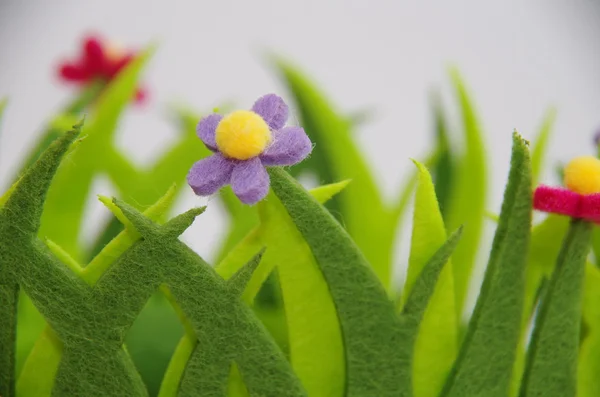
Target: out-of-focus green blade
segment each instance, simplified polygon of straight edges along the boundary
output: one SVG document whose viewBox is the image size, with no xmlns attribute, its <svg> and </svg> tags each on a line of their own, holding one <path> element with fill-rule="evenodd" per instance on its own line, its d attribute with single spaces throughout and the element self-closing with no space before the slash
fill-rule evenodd
<svg viewBox="0 0 600 397">
<path fill-rule="evenodd" d="M 144 52 L 127 65 L 106 87 L 98 100 L 95 113 L 87 123 L 83 130 L 85 138 L 78 150 L 70 154 L 60 167 L 55 177 L 46 201 L 45 208 L 40 235 L 48 237 L 80 261 L 83 253 L 79 243 L 80 233 L 84 208 L 88 198 L 90 186 L 96 173 L 107 160 L 106 156 L 110 153 L 112 145 L 112 139 L 122 112 L 135 94 L 138 78 L 146 62 L 154 50 L 150 49 Z"/>
<path fill-rule="evenodd" d="M 348 231 L 362 251 L 386 288 L 390 287 L 392 246 L 395 238 L 396 220 L 385 206 L 372 174 L 351 134 L 351 125 L 345 117 L 340 116 L 314 83 L 288 62 L 277 60 L 276 65 L 293 97 L 301 118 L 301 123 L 316 146 L 308 164 L 317 174 L 320 181 L 327 183 L 348 179 L 354 181 L 339 198 L 333 200 L 332 213 L 339 212 Z"/>
<path fill-rule="evenodd" d="M 547 113 L 532 147 L 532 173 L 534 185 L 539 181 L 543 167 L 549 142 L 549 140 L 556 117 L 556 109 L 550 109 Z"/>
<path fill-rule="evenodd" d="M 461 156 L 456 159 L 456 169 L 451 197 L 448 206 L 446 225 L 448 230 L 456 230 L 460 225 L 464 225 L 463 236 L 452 256 L 457 304 L 457 312 L 460 318 L 464 304 L 474 263 L 479 247 L 485 213 L 485 208 L 487 192 L 487 162 L 482 132 L 479 125 L 472 101 L 457 70 L 452 70 L 451 76 L 456 91 L 463 120 L 464 142 L 465 149 Z"/>
</svg>

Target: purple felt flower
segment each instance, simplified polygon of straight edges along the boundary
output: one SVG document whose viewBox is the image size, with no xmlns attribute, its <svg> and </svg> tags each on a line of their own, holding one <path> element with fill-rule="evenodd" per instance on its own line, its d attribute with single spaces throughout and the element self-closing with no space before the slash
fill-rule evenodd
<svg viewBox="0 0 600 397">
<path fill-rule="evenodd" d="M 187 181 L 196 194 L 202 196 L 211 195 L 227 184 L 231 184 L 234 193 L 244 204 L 254 204 L 263 199 L 268 193 L 270 182 L 265 166 L 287 166 L 295 164 L 306 158 L 312 150 L 312 144 L 302 127 L 285 126 L 288 116 L 288 108 L 283 99 L 274 94 L 268 94 L 258 99 L 250 111 L 240 110 L 225 116 L 214 114 L 204 117 L 197 126 L 197 134 L 202 141 L 214 154 L 195 163 L 188 174 Z"/>
</svg>

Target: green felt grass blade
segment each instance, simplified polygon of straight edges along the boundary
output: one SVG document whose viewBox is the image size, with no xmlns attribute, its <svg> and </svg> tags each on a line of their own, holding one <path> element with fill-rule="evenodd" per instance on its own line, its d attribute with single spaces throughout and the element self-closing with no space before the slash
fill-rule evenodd
<svg viewBox="0 0 600 397">
<path fill-rule="evenodd" d="M 428 307 L 433 304 L 432 298 L 436 289 L 440 291 L 441 279 L 441 274 L 449 262 L 449 258 L 460 238 L 462 232 L 462 228 L 453 233 L 450 237 L 433 255 L 424 266 L 415 282 L 400 316 L 401 323 L 400 330 L 400 337 L 402 341 L 399 354 L 403 364 L 399 373 L 400 380 L 404 387 L 399 396 L 408 396 L 431 395 L 436 396 L 448 370 L 452 363 L 446 363 L 445 368 L 435 363 L 435 349 L 427 349 L 419 346 L 418 338 L 430 341 L 432 336 L 431 321 L 428 325 L 426 318 Z M 426 374 L 416 370 L 419 360 L 429 362 L 438 373 L 432 372 L 430 381 L 435 382 L 433 386 L 426 387 Z M 449 342 L 456 351 L 457 337 L 454 332 L 455 340 Z M 447 356 L 447 351 L 441 351 L 441 357 Z M 450 309 L 450 314 L 454 317 L 454 311 Z M 421 355 L 430 354 L 429 356 L 419 357 Z M 439 326 L 443 329 L 443 325 Z"/>
<path fill-rule="evenodd" d="M 125 67 L 105 89 L 98 100 L 95 113 L 90 119 L 85 130 L 86 136 L 85 143 L 61 167 L 55 178 L 47 199 L 42 225 L 41 234 L 50 238 L 78 260 L 82 257 L 79 241 L 83 212 L 93 178 L 100 164 L 104 164 L 109 154 L 113 136 L 120 116 L 126 106 L 134 95 L 139 74 L 153 50 L 147 50 Z"/>
<path fill-rule="evenodd" d="M 416 342 L 413 363 L 413 375 L 412 382 L 415 396 L 422 397 L 436 397 L 441 389 L 458 351 L 458 319 L 456 313 L 452 265 L 449 261 L 439 275 L 439 279 L 422 319 L 418 336 Z M 410 256 L 406 284 L 403 292 L 406 299 L 413 291 L 413 286 L 426 265 L 438 248 L 443 246 L 446 240 L 446 233 L 431 176 L 423 164 L 415 161 L 418 171 L 419 179 L 416 191 Z"/>
<path fill-rule="evenodd" d="M 34 396 L 49 396 L 51 392 L 63 349 L 62 343 L 50 326 L 46 326 L 28 357 L 17 384 L 17 392 L 21 397 Z M 94 285 L 115 261 L 122 254 L 141 238 L 134 229 L 130 228 L 123 231 L 108 244 L 104 248 L 86 267 L 76 272 L 90 285 Z M 158 220 L 162 218 L 166 210 L 171 206 L 174 199 L 175 188 L 171 188 L 160 200 L 143 213 L 153 220 Z M 101 198 L 102 202 L 113 211 L 118 211 L 110 199 Z M 68 254 L 63 253 L 64 262 L 69 261 Z M 71 266 L 72 271 L 76 268 Z"/>
<path fill-rule="evenodd" d="M 577 395 L 577 364 L 580 340 L 581 304 L 583 296 L 583 286 L 586 258 L 590 248 L 592 224 L 579 220 L 573 220 L 563 244 L 546 293 L 542 299 L 530 345 L 521 391 L 522 397 L 542 396 L 546 397 L 573 396 Z"/>
<path fill-rule="evenodd" d="M 434 168 L 432 168 L 432 175 L 434 179 L 435 192 L 442 215 L 446 215 L 448 203 L 452 189 L 454 169 L 454 157 L 448 135 L 448 124 L 441 104 L 441 100 L 439 93 L 435 92 L 432 96 L 431 101 L 435 122 L 435 132 L 437 160 Z"/>
<path fill-rule="evenodd" d="M 286 248 L 298 249 L 281 244 L 276 233 L 265 231 L 265 229 L 275 231 L 283 229 L 278 223 L 285 223 L 287 218 L 277 211 L 280 205 L 276 205 L 274 211 L 265 201 L 258 205 L 264 215 L 275 212 L 275 216 L 269 216 L 263 217 L 262 222 L 257 228 L 249 233 L 226 257 L 215 269 L 225 279 L 230 279 L 241 267 L 245 263 L 264 247 L 274 247 L 280 251 Z M 167 397 L 174 396 L 187 363 L 196 345 L 196 338 L 194 333 L 186 332 L 175 352 L 164 377 L 160 392 L 160 397 Z M 325 351 L 333 352 L 332 357 L 318 353 L 326 359 L 317 366 L 323 373 L 319 374 L 307 384 L 303 372 L 309 371 L 308 376 L 312 375 L 309 367 L 300 371 L 299 375 L 309 392 L 321 383 L 325 381 L 328 389 L 334 389 L 339 383 L 325 377 L 333 371 L 339 371 L 342 364 L 336 362 L 335 343 L 334 339 L 334 346 L 325 346 Z M 251 305 L 263 284 L 276 265 L 273 261 L 269 261 L 269 255 L 277 257 L 276 253 L 271 253 L 270 248 L 259 266 L 255 269 L 251 278 L 245 288 L 243 299 Z M 307 345 L 307 351 L 298 350 L 300 365 L 306 366 L 305 360 L 319 347 L 329 339 L 318 341 L 318 334 L 327 336 L 336 330 L 327 327 L 327 323 L 323 323 L 320 327 L 312 327 L 313 322 L 319 322 L 318 318 L 312 318 L 310 322 L 299 325 L 293 332 L 302 336 L 305 329 L 307 340 L 317 339 L 317 343 L 315 347 Z M 345 188 L 349 181 L 345 181 L 318 187 L 310 191 L 311 195 L 321 203 L 325 202 Z M 240 388 L 241 377 L 231 377 L 230 382 L 230 388 Z M 327 318 L 327 312 L 318 311 L 318 316 L 331 323 L 332 317 Z M 288 301 L 289 305 L 293 307 L 301 307 L 299 301 L 294 302 Z M 314 308 L 308 304 L 305 310 Z M 319 297 L 327 292 L 321 290 Z M 291 284 L 290 289 L 294 289 L 295 284 Z M 316 277 L 317 284 L 321 278 Z M 299 272 L 307 267 L 303 266 Z M 307 278 L 314 277 L 314 271 L 312 275 Z M 311 260 L 308 264 L 315 263 Z M 272 236 L 276 237 L 274 242 Z"/>
<path fill-rule="evenodd" d="M 0 121 L 1 123 L 4 113 L 5 109 L 8 103 L 8 99 L 6 98 L 1 98 L 0 101 Z"/>
<path fill-rule="evenodd" d="M 326 281 L 309 247 L 303 237 L 279 200 L 273 193 L 260 205 L 261 219 L 267 220 L 261 223 L 262 239 L 269 250 L 264 259 L 264 265 L 270 268 L 277 267 L 286 317 L 291 362 L 295 372 L 302 381 L 309 395 L 334 396 L 343 396 L 345 375 L 344 347 L 336 308 Z"/>
<path fill-rule="evenodd" d="M 144 269 L 153 270 L 170 287 L 172 295 L 188 318 L 198 339 L 198 349 L 194 349 L 187 364 L 180 386 L 180 395 L 222 395 L 227 388 L 229 371 L 232 362 L 236 362 L 250 395 L 306 396 L 305 392 L 282 354 L 273 341 L 236 294 L 232 294 L 226 281 L 216 274 L 213 269 L 188 248 L 176 239 L 176 233 L 191 222 L 199 211 L 194 209 L 173 219 L 160 228 L 144 217 L 132 207 L 121 202 L 115 201 L 128 219 L 145 238 L 127 253 L 129 257 L 135 257 L 135 262 L 145 264 Z M 110 284 L 105 275 L 98 283 Z M 112 267 L 111 272 L 120 270 Z M 130 266 L 134 263 L 132 258 Z"/>
<path fill-rule="evenodd" d="M 581 344 L 579 355 L 577 392 L 577 397 L 595 397 L 600 395 L 600 377 L 597 376 L 600 372 L 600 305 L 597 304 L 600 302 L 600 270 L 595 266 L 588 262 L 586 266 L 583 307 L 583 317 L 586 334 Z"/>
<path fill-rule="evenodd" d="M 544 164 L 549 142 L 549 140 L 556 117 L 556 110 L 552 108 L 553 109 L 548 110 L 532 147 L 532 174 L 534 186 L 539 181 Z"/>
<path fill-rule="evenodd" d="M 333 213 L 340 212 L 348 231 L 356 243 L 361 249 L 385 287 L 389 287 L 391 272 L 391 258 L 396 226 L 396 219 L 385 206 L 380 192 L 376 185 L 372 174 L 352 137 L 350 124 L 346 118 L 340 116 L 313 83 L 289 63 L 279 60 L 277 66 L 295 101 L 304 127 L 315 145 L 315 149 L 309 160 L 311 166 L 317 173 L 320 180 L 326 183 L 352 178 L 353 182 L 338 200 L 332 200 L 336 207 L 331 207 Z"/>
<path fill-rule="evenodd" d="M 487 163 L 482 133 L 475 112 L 472 101 L 457 71 L 453 70 L 451 74 L 454 87 L 456 91 L 462 115 L 463 124 L 465 152 L 456 159 L 456 169 L 453 175 L 455 180 L 449 201 L 446 222 L 447 230 L 454 230 L 461 225 L 465 225 L 463 236 L 453 255 L 453 265 L 458 314 L 460 318 L 468 289 L 471 274 L 478 249 L 481 236 L 484 217 L 487 191 L 486 177 L 487 173 Z"/>
<path fill-rule="evenodd" d="M 385 289 L 377 280 L 376 276 L 350 237 L 328 211 L 309 195 L 294 179 L 281 168 L 271 168 L 269 172 L 273 191 L 278 198 L 309 247 L 327 283 L 339 317 L 343 339 L 346 358 L 346 396 L 397 396 L 402 387 L 397 376 L 402 362 L 398 357 L 399 343 L 397 336 L 398 326 L 394 304 L 388 299 Z"/>
<path fill-rule="evenodd" d="M 510 171 L 499 221 L 496 231 L 488 264 L 478 300 L 458 357 L 441 395 L 445 397 L 466 397 L 473 396 L 506 397 L 509 391 L 513 366 L 520 335 L 525 283 L 525 268 L 531 227 L 532 195 L 530 160 L 526 142 L 516 132 L 513 137 L 513 147 Z"/>
<path fill-rule="evenodd" d="M 526 271 L 525 296 L 520 344 L 517 350 L 511 386 L 511 396 L 518 396 L 521 380 L 525 365 L 525 347 L 529 332 L 529 327 L 538 299 L 540 289 L 544 280 L 548 280 L 554 269 L 554 265 L 558 256 L 561 244 L 568 229 L 569 218 L 550 214 L 544 221 L 532 228 Z"/>
</svg>

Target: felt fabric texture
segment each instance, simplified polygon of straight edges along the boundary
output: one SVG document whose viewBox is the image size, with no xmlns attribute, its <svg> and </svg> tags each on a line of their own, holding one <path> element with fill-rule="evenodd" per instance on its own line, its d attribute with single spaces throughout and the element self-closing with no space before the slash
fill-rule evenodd
<svg viewBox="0 0 600 397">
<path fill-rule="evenodd" d="M 448 263 L 451 255 L 462 234 L 462 227 L 449 237 L 447 241 L 441 246 L 427 262 L 413 284 L 413 287 L 400 314 L 399 337 L 401 341 L 399 353 L 402 363 L 401 369 L 398 375 L 403 388 L 398 395 L 402 397 L 411 397 L 416 395 L 415 391 L 414 363 L 417 358 L 415 349 L 420 328 L 428 306 L 429 305 L 437 287 L 440 274 Z"/>
<path fill-rule="evenodd" d="M 176 239 L 192 222 L 198 211 L 192 210 L 173 219 L 162 227 L 158 227 L 133 208 L 121 202 L 115 201 L 133 225 L 143 235 L 143 241 L 131 250 L 143 255 L 143 260 L 135 260 L 160 272 L 160 277 L 169 288 L 193 327 L 199 342 L 189 360 L 181 382 L 180 396 L 223 395 L 227 387 L 228 375 L 233 361 L 237 365 L 250 395 L 279 396 L 306 396 L 305 392 L 282 353 L 247 306 L 240 299 L 240 292 L 257 263 L 259 256 L 227 282 L 217 275 L 213 269 L 182 243 Z"/>
<path fill-rule="evenodd" d="M 522 384 L 521 395 L 528 396 L 560 397 L 577 395 L 577 369 L 581 329 L 581 317 L 584 279 L 586 258 L 590 248 L 592 225 L 588 222 L 581 220 L 573 220 L 568 233 L 564 241 L 546 293 L 542 297 L 539 310 L 530 344 L 526 367 Z"/>
<path fill-rule="evenodd" d="M 399 322 L 394 305 L 389 299 L 385 290 L 371 268 L 346 232 L 327 210 L 313 198 L 288 174 L 280 168 L 269 168 L 272 188 L 307 243 L 327 283 L 338 314 L 344 340 L 346 359 L 346 397 L 386 397 L 398 396 L 404 386 L 398 376 L 402 366 L 402 360 L 397 353 L 400 349 Z"/>
<path fill-rule="evenodd" d="M 572 159 L 564 168 L 564 185 L 570 190 L 585 195 L 589 194 L 600 193 L 600 159 L 593 156 L 582 156 Z"/>
<path fill-rule="evenodd" d="M 188 183 L 192 188 L 195 194 L 202 196 L 212 195 L 225 185 L 230 183 L 231 177 L 231 173 L 236 164 L 227 159 L 219 153 L 217 153 L 195 163 L 191 169 L 187 178 Z"/>
<path fill-rule="evenodd" d="M 510 171 L 506 187 L 499 221 L 494 238 L 488 264 L 475 309 L 461 347 L 459 355 L 442 391 L 441 397 L 462 397 L 475 396 L 506 397 L 510 389 L 513 366 L 520 337 L 525 285 L 525 268 L 531 229 L 532 195 L 531 166 L 527 142 L 515 132 L 513 136 L 513 145 Z"/>
<path fill-rule="evenodd" d="M 197 195 L 206 196 L 214 193 L 223 186 L 231 182 L 234 193 L 243 203 L 251 205 L 263 199 L 268 192 L 269 178 L 263 167 L 277 165 L 294 165 L 307 157 L 312 150 L 312 143 L 301 127 L 284 127 L 288 117 L 288 108 L 280 97 L 273 94 L 268 94 L 258 99 L 252 109 L 253 114 L 258 114 L 269 127 L 272 138 L 270 144 L 257 152 L 253 146 L 257 141 L 246 137 L 262 133 L 256 128 L 249 128 L 245 125 L 228 125 L 226 129 L 236 128 L 240 130 L 230 131 L 226 134 L 232 142 L 228 142 L 229 150 L 223 147 L 225 140 L 221 144 L 222 124 L 238 113 L 234 112 L 230 116 L 210 115 L 200 120 L 197 129 L 198 136 L 209 149 L 216 152 L 212 157 L 218 157 L 212 160 L 204 159 L 194 164 L 187 176 L 188 184 Z M 235 153 L 244 153 L 242 157 L 231 156 L 232 147 Z M 257 153 L 248 157 L 248 153 Z"/>
<path fill-rule="evenodd" d="M 598 223 L 600 223 L 600 193 L 592 194 L 581 194 L 568 189 L 539 185 L 534 192 L 534 209 L 545 212 L 558 214 L 568 216 L 574 218 L 579 218 Z"/>
<path fill-rule="evenodd" d="M 259 323 L 239 298 L 239 290 L 250 269 L 235 277 L 230 287 L 211 267 L 176 239 L 203 209 L 194 209 L 173 219 L 160 227 L 124 203 L 116 202 L 143 239 L 128 250 L 104 273 L 93 288 L 55 257 L 36 236 L 47 189 L 62 157 L 79 132 L 78 127 L 59 139 L 23 177 L 0 212 L 0 263 L 25 291 L 55 331 L 64 346 L 63 355 L 56 376 L 53 395 L 60 396 L 124 395 L 131 396 L 146 396 L 147 392 L 132 362 L 122 347 L 125 334 L 151 295 L 163 283 L 171 286 L 175 297 L 197 332 L 200 347 L 193 354 L 179 395 L 217 395 L 215 385 L 219 382 L 220 364 L 226 365 L 228 371 L 232 361 L 236 361 L 250 393 L 268 396 L 305 396 L 301 384 L 294 375 L 285 358 Z M 214 366 L 201 365 L 208 354 Z"/>
<path fill-rule="evenodd" d="M 452 262 L 450 260 L 439 273 L 434 291 L 419 326 L 419 332 L 415 342 L 412 383 L 415 395 L 422 397 L 437 397 L 456 358 L 459 346 L 459 321 L 456 308 Z M 445 226 L 437 199 L 432 178 L 425 166 L 417 161 L 413 160 L 418 170 L 418 182 L 415 194 L 410 254 L 406 280 L 402 294 L 404 301 L 409 295 L 417 279 L 433 255 L 443 246 L 447 239 Z"/>
<path fill-rule="evenodd" d="M 202 119 L 197 126 L 197 135 L 207 148 L 214 152 L 218 151 L 215 134 L 217 127 L 221 120 L 222 120 L 223 116 L 219 114 L 210 114 Z"/>
<path fill-rule="evenodd" d="M 282 296 L 285 326 L 290 363 L 309 395 L 342 396 L 345 388 L 345 354 L 338 315 L 327 283 L 308 245 L 278 198 L 272 192 L 257 207 L 261 223 L 241 241 L 217 267 L 216 271 L 226 279 L 253 255 L 262 246 L 267 246 L 267 251 L 249 283 L 244 294 L 244 299 L 250 303 L 254 302 L 256 308 L 257 295 L 270 274 L 276 273 Z M 337 184 L 327 185 L 309 191 L 310 195 L 322 204 L 346 186 L 348 182 L 342 182 Z M 242 383 L 232 377 L 230 384 Z"/>
<path fill-rule="evenodd" d="M 215 132 L 215 138 L 217 145 L 219 151 L 229 158 L 240 160 L 247 160 L 257 156 L 262 153 L 271 140 L 271 131 L 265 120 L 255 112 L 246 110 L 237 110 L 225 116 L 219 123 Z"/>
<path fill-rule="evenodd" d="M 273 131 L 276 131 L 282 129 L 287 121 L 289 110 L 287 105 L 282 98 L 274 94 L 267 94 L 257 99 L 251 110 L 261 116 Z"/>
<path fill-rule="evenodd" d="M 559 188 L 541 185 L 537 187 L 534 193 L 534 209 L 541 211 L 574 217 L 579 217 L 579 208 L 582 195 L 564 188 Z"/>
</svg>

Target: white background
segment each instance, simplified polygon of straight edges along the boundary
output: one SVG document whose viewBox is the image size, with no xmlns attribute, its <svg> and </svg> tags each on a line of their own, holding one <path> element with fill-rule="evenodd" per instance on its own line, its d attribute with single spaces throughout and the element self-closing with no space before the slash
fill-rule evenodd
<svg viewBox="0 0 600 397">
<path fill-rule="evenodd" d="M 197 109 L 209 109 L 225 100 L 233 100 L 241 107 L 248 107 L 256 97 L 271 91 L 285 93 L 263 56 L 270 50 L 289 57 L 316 79 L 342 111 L 352 112 L 366 108 L 376 109 L 376 118 L 355 133 L 376 171 L 378 181 L 387 196 L 391 197 L 412 165 L 407 159 L 424 154 L 431 136 L 431 119 L 427 102 L 429 89 L 441 86 L 448 101 L 451 96 L 447 86 L 447 66 L 458 65 L 475 99 L 486 134 L 492 170 L 490 210 L 497 210 L 507 170 L 511 131 L 516 128 L 529 138 L 533 137 L 546 109 L 553 104 L 559 112 L 549 158 L 564 161 L 575 155 L 593 153 L 592 135 L 600 123 L 600 7 L 590 0 L 530 1 L 509 0 L 489 2 L 463 0 L 418 2 L 361 0 L 245 1 L 22 1 L 0 0 L 0 95 L 11 97 L 0 139 L 0 183 L 6 183 L 17 161 L 47 120 L 72 91 L 56 80 L 56 65 L 62 58 L 75 56 L 83 33 L 94 31 L 138 48 L 154 40 L 161 45 L 143 78 L 151 90 L 151 102 L 143 108 L 133 108 L 122 122 L 119 143 L 139 161 L 147 163 L 175 133 L 164 114 L 166 104 L 177 99 Z M 214 205 L 185 237 L 196 249 L 210 258 L 211 247 L 221 236 L 220 214 Z M 182 209 L 203 202 L 189 193 L 180 205 Z M 108 193 L 109 185 L 98 182 L 93 193 Z M 93 220 L 104 214 L 97 206 L 90 214 Z M 553 181 L 551 167 L 547 167 L 546 180 Z"/>
</svg>

